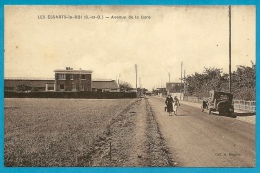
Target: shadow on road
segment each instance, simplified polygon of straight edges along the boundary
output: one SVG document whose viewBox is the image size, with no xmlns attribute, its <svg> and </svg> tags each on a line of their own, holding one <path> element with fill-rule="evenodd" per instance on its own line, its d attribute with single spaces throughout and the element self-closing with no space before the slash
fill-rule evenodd
<svg viewBox="0 0 260 173">
<path fill-rule="evenodd" d="M 233 118 L 240 117 L 246 117 L 253 116 L 256 114 L 254 113 L 238 113 L 236 112 L 231 115 L 223 114 L 213 113 L 212 111 L 212 115 L 217 116 L 224 116 Z"/>
<path fill-rule="evenodd" d="M 238 115 L 236 113 L 230 114 L 232 115 L 225 114 L 221 114 L 213 112 L 212 111 L 211 115 L 216 116 L 223 116 L 232 118 L 236 118 Z"/>
<path fill-rule="evenodd" d="M 233 113 L 237 115 L 235 116 L 254 116 L 256 114 L 254 113 L 235 113 L 237 112 Z"/>
<path fill-rule="evenodd" d="M 173 115 L 176 116 L 192 116 L 188 114 L 176 114 L 178 115 Z"/>
</svg>

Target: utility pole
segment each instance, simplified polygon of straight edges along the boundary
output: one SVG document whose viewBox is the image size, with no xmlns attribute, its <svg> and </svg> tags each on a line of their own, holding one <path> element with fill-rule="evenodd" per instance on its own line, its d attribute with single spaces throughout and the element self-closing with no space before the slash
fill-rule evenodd
<svg viewBox="0 0 260 173">
<path fill-rule="evenodd" d="M 231 5 L 229 5 L 229 91 L 231 94 Z"/>
<path fill-rule="evenodd" d="M 170 87 L 171 89 L 170 80 L 170 73 L 168 73 L 169 80 L 168 89 L 168 95 L 170 92 Z M 166 87 L 167 87 L 167 86 L 166 85 Z"/>
<path fill-rule="evenodd" d="M 118 81 L 118 85 L 120 85 L 120 82 L 121 74 L 119 74 Z"/>
<path fill-rule="evenodd" d="M 140 93 L 140 97 L 141 97 L 143 92 L 142 89 L 141 81 L 141 77 L 139 77 L 139 85 L 140 91 L 139 89 Z"/>
<path fill-rule="evenodd" d="M 169 81 L 170 84 L 170 73 L 168 73 Z"/>
<path fill-rule="evenodd" d="M 138 97 L 138 95 L 137 92 L 138 94 L 137 89 L 137 64 L 135 64 L 135 68 L 136 76 L 136 97 Z"/>
<path fill-rule="evenodd" d="M 182 94 L 182 70 L 183 62 L 181 62 L 181 82 L 180 91 Z"/>
<path fill-rule="evenodd" d="M 186 92 L 186 83 L 185 70 L 184 71 L 184 95 Z"/>
</svg>

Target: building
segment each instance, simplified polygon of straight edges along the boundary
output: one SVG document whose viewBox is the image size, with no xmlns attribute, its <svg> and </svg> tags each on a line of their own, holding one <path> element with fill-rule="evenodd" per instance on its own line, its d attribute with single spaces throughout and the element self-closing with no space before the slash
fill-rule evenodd
<svg viewBox="0 0 260 173">
<path fill-rule="evenodd" d="M 55 80 L 50 78 L 51 79 L 39 78 L 5 78 L 4 81 L 4 90 L 7 91 L 23 91 L 25 92 L 34 91 L 38 92 L 37 91 L 41 92 L 46 91 L 53 91 L 55 90 L 54 85 L 55 84 Z"/>
<path fill-rule="evenodd" d="M 116 81 L 114 80 L 92 80 L 92 91 L 97 92 L 120 92 L 120 89 Z"/>
<path fill-rule="evenodd" d="M 68 67 L 67 66 L 65 70 L 54 70 L 55 74 L 55 81 L 54 90 L 57 91 L 91 91 L 92 77 L 92 71 L 90 70 L 80 70 L 82 69 L 77 70 L 73 70 L 73 68 Z"/>
<path fill-rule="evenodd" d="M 37 92 L 74 92 L 83 91 L 106 92 L 120 92 L 120 89 L 118 85 L 115 80 L 92 80 L 92 71 L 88 70 L 73 70 L 73 68 L 67 67 L 63 70 L 54 70 L 55 78 L 46 79 L 42 78 L 4 78 L 4 91 L 32 92 L 30 91 Z"/>
<path fill-rule="evenodd" d="M 155 95 L 161 96 L 166 95 L 167 95 L 167 91 L 166 88 L 155 88 L 157 89 L 153 89 L 152 93 Z"/>
<path fill-rule="evenodd" d="M 182 93 L 184 90 L 184 83 L 176 82 L 169 82 L 171 83 L 167 82 L 166 85 L 166 89 L 168 93 Z"/>
</svg>

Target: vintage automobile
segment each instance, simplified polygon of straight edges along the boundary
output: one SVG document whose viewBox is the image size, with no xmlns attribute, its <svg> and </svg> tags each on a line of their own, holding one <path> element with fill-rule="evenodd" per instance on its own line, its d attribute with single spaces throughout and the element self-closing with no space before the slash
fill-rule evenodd
<svg viewBox="0 0 260 173">
<path fill-rule="evenodd" d="M 225 114 L 232 115 L 234 112 L 234 107 L 232 103 L 233 98 L 233 94 L 225 92 L 220 92 L 212 90 L 211 92 L 210 90 L 210 96 L 207 100 L 203 100 L 201 107 L 201 109 L 202 113 L 205 109 L 208 110 L 208 114 L 210 114 L 215 111 L 219 112 L 219 114 Z"/>
</svg>

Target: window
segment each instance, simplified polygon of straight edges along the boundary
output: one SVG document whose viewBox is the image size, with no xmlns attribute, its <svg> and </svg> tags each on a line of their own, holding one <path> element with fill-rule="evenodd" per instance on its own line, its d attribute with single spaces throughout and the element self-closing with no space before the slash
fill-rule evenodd
<svg viewBox="0 0 260 173">
<path fill-rule="evenodd" d="M 76 84 L 72 84 L 72 91 L 76 91 Z"/>
<path fill-rule="evenodd" d="M 60 84 L 60 90 L 64 90 L 65 87 L 64 84 Z"/>
<path fill-rule="evenodd" d="M 81 85 L 81 91 L 84 91 L 84 85 Z"/>
<path fill-rule="evenodd" d="M 64 74 L 59 74 L 58 77 L 59 80 L 65 80 L 66 79 L 66 75 Z"/>
<path fill-rule="evenodd" d="M 46 84 L 46 91 L 54 91 L 54 84 Z"/>
<path fill-rule="evenodd" d="M 81 75 L 81 79 L 84 80 L 86 80 L 86 75 Z"/>
<path fill-rule="evenodd" d="M 70 80 L 73 80 L 73 74 L 70 75 Z"/>
<path fill-rule="evenodd" d="M 220 94 L 219 99 L 223 100 L 227 100 L 228 98 L 228 96 L 226 95 L 221 95 Z"/>
</svg>

